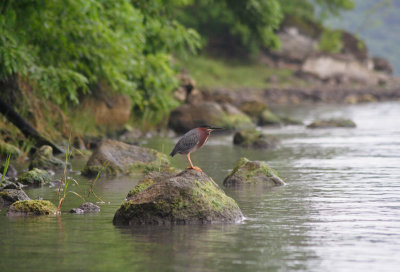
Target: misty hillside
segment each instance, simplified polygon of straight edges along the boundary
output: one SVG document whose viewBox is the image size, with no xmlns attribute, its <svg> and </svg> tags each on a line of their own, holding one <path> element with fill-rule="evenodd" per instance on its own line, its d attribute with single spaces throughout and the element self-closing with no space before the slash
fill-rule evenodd
<svg viewBox="0 0 400 272">
<path fill-rule="evenodd" d="M 389 60 L 392 64 L 396 75 L 400 74 L 400 52 L 397 47 L 400 43 L 400 16 L 400 0 L 382 0 L 378 1 L 374 0 L 355 0 L 356 5 L 355 9 L 351 11 L 343 12 L 341 17 L 327 20 L 325 25 L 335 28 L 344 28 L 356 34 L 366 41 L 371 56 L 381 56 Z"/>
</svg>

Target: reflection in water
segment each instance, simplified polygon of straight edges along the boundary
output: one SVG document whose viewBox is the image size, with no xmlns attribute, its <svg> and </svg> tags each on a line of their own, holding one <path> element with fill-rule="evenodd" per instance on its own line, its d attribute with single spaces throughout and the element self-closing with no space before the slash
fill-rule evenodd
<svg viewBox="0 0 400 272">
<path fill-rule="evenodd" d="M 396 256 L 400 248 L 400 145 L 400 103 L 384 103 L 352 106 L 317 106 L 279 110 L 310 122 L 316 117 L 350 117 L 358 124 L 356 129 L 317 129 L 311 130 L 298 126 L 279 128 L 264 128 L 265 132 L 282 138 L 282 145 L 277 149 L 269 151 L 245 149 L 232 146 L 232 135 L 213 135 L 202 149 L 192 155 L 192 159 L 221 186 L 223 179 L 241 156 L 256 160 L 264 160 L 279 171 L 288 185 L 268 191 L 249 189 L 239 190 L 223 189 L 237 201 L 246 217 L 243 223 L 234 225 L 146 227 L 136 228 L 117 228 L 112 225 L 112 217 L 130 189 L 138 182 L 139 177 L 127 177 L 110 180 L 102 179 L 97 184 L 96 192 L 109 204 L 101 206 L 101 213 L 94 215 L 72 215 L 64 213 L 61 218 L 51 217 L 12 219 L 0 216 L 0 271 L 7 271 L 137 271 L 291 271 L 366 271 L 397 271 L 400 261 Z M 177 139 L 153 138 L 146 144 L 168 153 Z M 26 191 L 33 198 L 40 196 L 53 201 L 57 199 L 54 188 L 43 187 Z M 80 200 L 69 195 L 64 207 L 65 211 L 79 205 Z M 183 157 L 173 158 L 173 165 L 184 169 L 187 163 Z"/>
</svg>

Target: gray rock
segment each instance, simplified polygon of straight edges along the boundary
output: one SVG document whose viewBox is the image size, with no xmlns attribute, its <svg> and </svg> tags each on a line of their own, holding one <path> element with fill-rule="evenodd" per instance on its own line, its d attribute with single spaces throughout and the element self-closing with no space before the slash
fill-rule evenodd
<svg viewBox="0 0 400 272">
<path fill-rule="evenodd" d="M 219 104 L 214 102 L 204 102 L 197 104 L 186 104 L 177 108 L 171 112 L 169 123 L 169 127 L 178 133 L 184 133 L 200 125 L 209 124 L 226 128 L 232 129 L 252 127 L 253 125 L 249 117 L 234 106 L 228 103 Z"/>
<path fill-rule="evenodd" d="M 100 212 L 100 207 L 90 202 L 86 202 L 82 204 L 77 208 L 72 209 L 71 208 L 70 213 L 82 214 L 87 213 L 91 213 Z"/>
<path fill-rule="evenodd" d="M 339 118 L 334 118 L 332 119 L 320 120 L 316 120 L 311 123 L 312 124 L 307 125 L 307 128 L 330 128 L 341 127 L 352 128 L 356 127 L 356 125 L 353 121 L 349 119 Z"/>
<path fill-rule="evenodd" d="M 131 191 L 130 191 L 126 200 L 116 212 L 113 221 L 114 225 L 158 225 L 181 224 L 200 224 L 223 223 L 234 223 L 243 219 L 243 215 L 236 202 L 225 194 L 214 181 L 203 172 L 192 170 L 186 170 L 177 174 L 169 172 L 157 172 L 147 176 Z"/>
<path fill-rule="evenodd" d="M 11 163 L 8 167 L 7 171 L 6 176 L 10 178 L 14 178 L 18 176 L 18 173 L 14 166 Z M 4 166 L 3 164 L 0 168 L 0 173 L 3 173 L 4 171 Z"/>
<path fill-rule="evenodd" d="M 113 140 L 106 140 L 101 142 L 89 159 L 85 167 L 82 171 L 82 175 L 89 176 L 96 176 L 100 170 L 101 172 L 107 175 L 129 174 L 135 171 L 157 169 L 162 168 L 169 164 L 168 157 L 165 155 L 152 149 L 136 146 Z"/>
<path fill-rule="evenodd" d="M 0 206 L 8 206 L 17 201 L 19 201 L 30 200 L 30 199 L 23 190 L 19 189 L 5 189 L 1 191 L 0 192 Z"/>
</svg>

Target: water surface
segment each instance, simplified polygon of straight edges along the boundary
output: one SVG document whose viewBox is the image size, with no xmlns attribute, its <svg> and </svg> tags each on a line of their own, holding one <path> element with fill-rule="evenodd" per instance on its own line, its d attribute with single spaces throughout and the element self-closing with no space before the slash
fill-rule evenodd
<svg viewBox="0 0 400 272">
<path fill-rule="evenodd" d="M 269 191 L 264 191 L 249 189 L 237 191 L 224 188 L 227 194 L 236 200 L 247 218 L 242 224 L 230 225 L 119 228 L 112 226 L 112 217 L 129 190 L 138 182 L 139 177 L 120 177 L 113 179 L 101 179 L 96 186 L 96 191 L 107 203 L 101 205 L 101 213 L 93 215 L 73 215 L 66 213 L 69 209 L 80 205 L 81 199 L 69 195 L 63 208 L 64 212 L 61 217 L 9 218 L 0 213 L 0 271 L 366 271 L 399 271 L 400 261 L 400 102 L 347 106 L 305 106 L 278 110 L 308 122 L 321 117 L 349 117 L 357 123 L 356 129 L 307 129 L 302 126 L 292 126 L 280 128 L 264 128 L 265 132 L 280 137 L 282 142 L 280 147 L 271 151 L 243 149 L 232 145 L 232 135 L 221 135 L 210 138 L 206 146 L 192 155 L 193 162 L 199 166 L 221 186 L 223 179 L 241 156 L 256 160 L 265 160 L 281 174 L 288 185 Z M 41 197 L 57 202 L 56 188 L 52 187 L 25 190 L 31 198 Z M 154 138 L 145 144 L 167 153 L 172 149 L 176 139 Z M 186 166 L 185 157 L 173 157 L 173 165 L 182 168 Z M 80 170 L 83 164 L 76 162 L 73 170 Z M 80 184 L 84 187 L 87 182 L 77 175 Z"/>
</svg>

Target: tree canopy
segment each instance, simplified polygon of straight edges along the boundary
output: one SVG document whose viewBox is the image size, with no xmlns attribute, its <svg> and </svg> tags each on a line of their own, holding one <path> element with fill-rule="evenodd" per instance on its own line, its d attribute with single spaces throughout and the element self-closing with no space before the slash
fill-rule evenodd
<svg viewBox="0 0 400 272">
<path fill-rule="evenodd" d="M 279 47 L 279 40 L 275 34 L 283 17 L 289 14 L 314 18 L 316 12 L 335 14 L 340 10 L 352 7 L 352 0 L 194 0 L 17 0 L 2 0 L 0 4 L 0 81 L 5 81 L 17 75 L 24 78 L 39 94 L 58 104 L 79 103 L 79 95 L 92 92 L 96 83 L 105 82 L 115 92 L 127 94 L 131 97 L 134 108 L 143 114 L 166 113 L 176 105 L 171 94 L 177 86 L 176 71 L 171 61 L 171 56 L 183 56 L 193 53 L 203 45 L 207 48 L 213 45 L 222 46 L 228 44 L 233 48 L 239 48 L 245 55 L 262 47 Z M 158 120 L 163 117 L 159 114 Z"/>
</svg>

